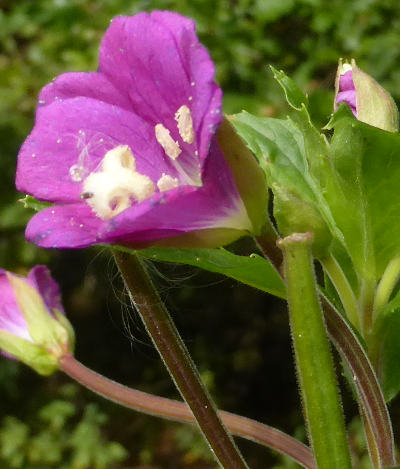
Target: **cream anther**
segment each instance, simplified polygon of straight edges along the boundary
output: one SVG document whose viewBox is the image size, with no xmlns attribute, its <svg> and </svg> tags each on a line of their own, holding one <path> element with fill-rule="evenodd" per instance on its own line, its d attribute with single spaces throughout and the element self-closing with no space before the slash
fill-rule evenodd
<svg viewBox="0 0 400 469">
<path fill-rule="evenodd" d="M 179 133 L 183 141 L 187 143 L 192 144 L 194 140 L 194 133 L 192 116 L 190 109 L 186 105 L 182 105 L 177 111 L 175 115 L 175 119 L 177 123 Z"/>
<path fill-rule="evenodd" d="M 154 194 L 155 190 L 155 186 L 151 179 L 145 175 L 136 172 L 135 159 L 129 147 L 125 145 L 121 145 L 107 152 L 102 161 L 101 166 L 101 171 L 91 173 L 84 181 L 83 186 L 82 198 L 88 203 L 96 214 L 103 219 L 109 219 L 120 213 L 131 206 L 132 202 L 141 202 Z"/>
<path fill-rule="evenodd" d="M 174 160 L 180 155 L 181 151 L 179 144 L 172 139 L 170 132 L 163 124 L 160 123 L 155 125 L 155 135 L 158 142 L 163 148 L 168 157 Z"/>
<path fill-rule="evenodd" d="M 169 175 L 162 173 L 162 175 L 158 181 L 157 182 L 157 186 L 161 193 L 162 192 L 168 191 L 175 188 L 179 186 L 179 182 L 177 178 L 174 178 Z"/>
</svg>

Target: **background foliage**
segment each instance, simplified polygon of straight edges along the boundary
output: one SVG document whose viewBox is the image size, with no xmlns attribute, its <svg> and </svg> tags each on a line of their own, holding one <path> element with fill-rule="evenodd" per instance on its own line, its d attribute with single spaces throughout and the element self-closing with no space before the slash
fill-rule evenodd
<svg viewBox="0 0 400 469">
<path fill-rule="evenodd" d="M 129 310 L 116 271 L 107 253 L 92 249 L 81 252 L 48 252 L 25 243 L 22 230 L 31 214 L 15 201 L 20 197 L 13 186 L 16 156 L 20 145 L 32 126 L 38 90 L 55 76 L 66 71 L 96 69 L 99 42 L 112 16 L 159 8 L 175 10 L 196 20 L 200 37 L 216 62 L 218 80 L 225 92 L 225 111 L 230 114 L 244 109 L 260 115 L 281 116 L 288 112 L 281 93 L 267 68 L 268 63 L 283 69 L 309 94 L 314 121 L 324 125 L 332 109 L 333 85 L 338 57 L 355 57 L 360 67 L 375 77 L 399 100 L 400 88 L 400 3 L 393 0 L 237 0 L 0 0 L 0 265 L 6 268 L 23 271 L 38 262 L 48 262 L 62 286 L 65 305 L 78 336 L 77 356 L 86 364 L 116 380 L 166 396 L 177 397 L 174 388 L 136 317 Z M 195 431 L 130 412 L 108 403 L 75 386 L 60 374 L 44 380 L 16 363 L 0 359 L 0 466 L 6 468 L 61 468 L 66 469 L 215 467 Z M 153 270 L 167 302 L 206 381 L 221 407 L 262 420 L 294 434 L 301 422 L 291 354 L 285 306 L 278 301 L 233 281 L 185 267 L 157 265 Z M 268 452 L 245 442 L 242 446 L 252 467 L 292 467 L 288 461 L 273 459 Z M 366 467 L 358 428 L 355 421 L 353 444 L 359 468 Z M 392 407 L 395 431 L 399 426 L 399 407 L 396 401 Z M 254 250 L 249 240 L 239 243 L 238 249 Z M 355 411 L 348 394 L 345 402 L 350 414 Z"/>
</svg>

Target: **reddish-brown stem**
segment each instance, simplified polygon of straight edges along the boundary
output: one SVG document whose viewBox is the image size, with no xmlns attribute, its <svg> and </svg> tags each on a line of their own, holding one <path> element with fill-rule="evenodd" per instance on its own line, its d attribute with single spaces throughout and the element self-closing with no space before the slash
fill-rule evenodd
<svg viewBox="0 0 400 469">
<path fill-rule="evenodd" d="M 72 378 L 87 388 L 112 401 L 132 409 L 152 415 L 184 423 L 195 424 L 196 422 L 191 411 L 185 403 L 132 389 L 115 382 L 89 369 L 79 362 L 72 355 L 65 355 L 60 362 L 60 369 Z M 315 465 L 311 451 L 307 446 L 286 434 L 274 428 L 251 419 L 224 411 L 219 411 L 219 415 L 223 422 L 229 430 L 233 434 L 266 446 L 284 455 L 288 456 L 307 469 L 315 469 Z"/>
<path fill-rule="evenodd" d="M 327 299 L 321 295 L 324 308 L 326 324 L 330 336 L 339 353 L 351 371 L 357 391 L 362 416 L 365 424 L 367 438 L 373 462 L 379 457 L 379 464 L 383 467 L 392 467 L 396 465 L 396 453 L 390 416 L 377 378 L 373 368 L 362 346 L 348 324 Z"/>
<path fill-rule="evenodd" d="M 255 237 L 254 239 L 258 247 L 264 256 L 266 258 L 267 258 L 280 274 L 282 275 L 281 268 L 283 260 L 282 252 L 277 246 L 276 242 L 277 238 L 272 236 L 269 234 Z"/>
<path fill-rule="evenodd" d="M 220 466 L 225 469 L 249 469 L 233 439 L 220 419 L 215 405 L 209 393 L 203 384 L 198 371 L 169 313 L 161 299 L 142 261 L 138 256 L 115 250 L 114 257 L 123 278 L 131 299 L 137 310 L 149 334 L 177 388 L 193 413 L 200 429 L 213 452 Z"/>
</svg>

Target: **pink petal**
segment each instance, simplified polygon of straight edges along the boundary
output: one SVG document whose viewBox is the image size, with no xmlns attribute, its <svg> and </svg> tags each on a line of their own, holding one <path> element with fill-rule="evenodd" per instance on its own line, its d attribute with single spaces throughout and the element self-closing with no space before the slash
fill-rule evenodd
<svg viewBox="0 0 400 469">
<path fill-rule="evenodd" d="M 25 234 L 27 240 L 43 247 L 66 248 L 80 248 L 89 246 L 98 242 L 97 231 L 103 222 L 95 216 L 89 206 L 84 203 L 72 204 L 55 206 L 44 210 L 36 214 L 28 223 Z"/>
<path fill-rule="evenodd" d="M 27 324 L 17 303 L 14 292 L 8 279 L 5 270 L 0 270 L 0 295 L 1 299 L 0 312 L 0 329 L 25 339 L 30 340 L 30 337 Z"/>
<path fill-rule="evenodd" d="M 98 167 L 106 152 L 119 145 L 130 145 L 136 160 L 137 171 L 147 175 L 156 182 L 163 172 L 170 174 L 174 171 L 165 159 L 164 151 L 155 139 L 154 128 L 133 113 L 112 105 L 90 98 L 74 98 L 61 102 L 57 101 L 41 109 L 33 130 L 21 149 L 18 160 L 16 184 L 19 191 L 33 195 L 38 199 L 61 203 L 78 201 L 82 190 L 82 180 Z M 82 179 L 74 181 L 71 175 L 71 169 L 76 165 L 83 168 Z"/>
<path fill-rule="evenodd" d="M 60 289 L 56 281 L 52 277 L 50 271 L 46 266 L 42 265 L 37 265 L 29 272 L 28 278 L 32 285 L 36 288 L 43 299 L 50 312 L 55 309 L 59 311 L 65 313 L 61 302 L 61 296 Z"/>
</svg>

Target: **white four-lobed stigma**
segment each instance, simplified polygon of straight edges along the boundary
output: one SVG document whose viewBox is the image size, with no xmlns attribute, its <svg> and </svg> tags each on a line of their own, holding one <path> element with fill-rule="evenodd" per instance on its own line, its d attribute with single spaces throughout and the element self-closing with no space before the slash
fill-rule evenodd
<svg viewBox="0 0 400 469">
<path fill-rule="evenodd" d="M 135 159 L 129 147 L 125 145 L 120 145 L 107 152 L 102 161 L 101 167 L 101 171 L 91 173 L 85 180 L 83 184 L 83 192 L 81 196 L 91 207 L 97 216 L 105 220 L 112 218 L 131 206 L 132 201 L 141 202 L 150 197 L 154 194 L 156 189 L 154 184 L 149 177 L 136 171 Z"/>
</svg>

